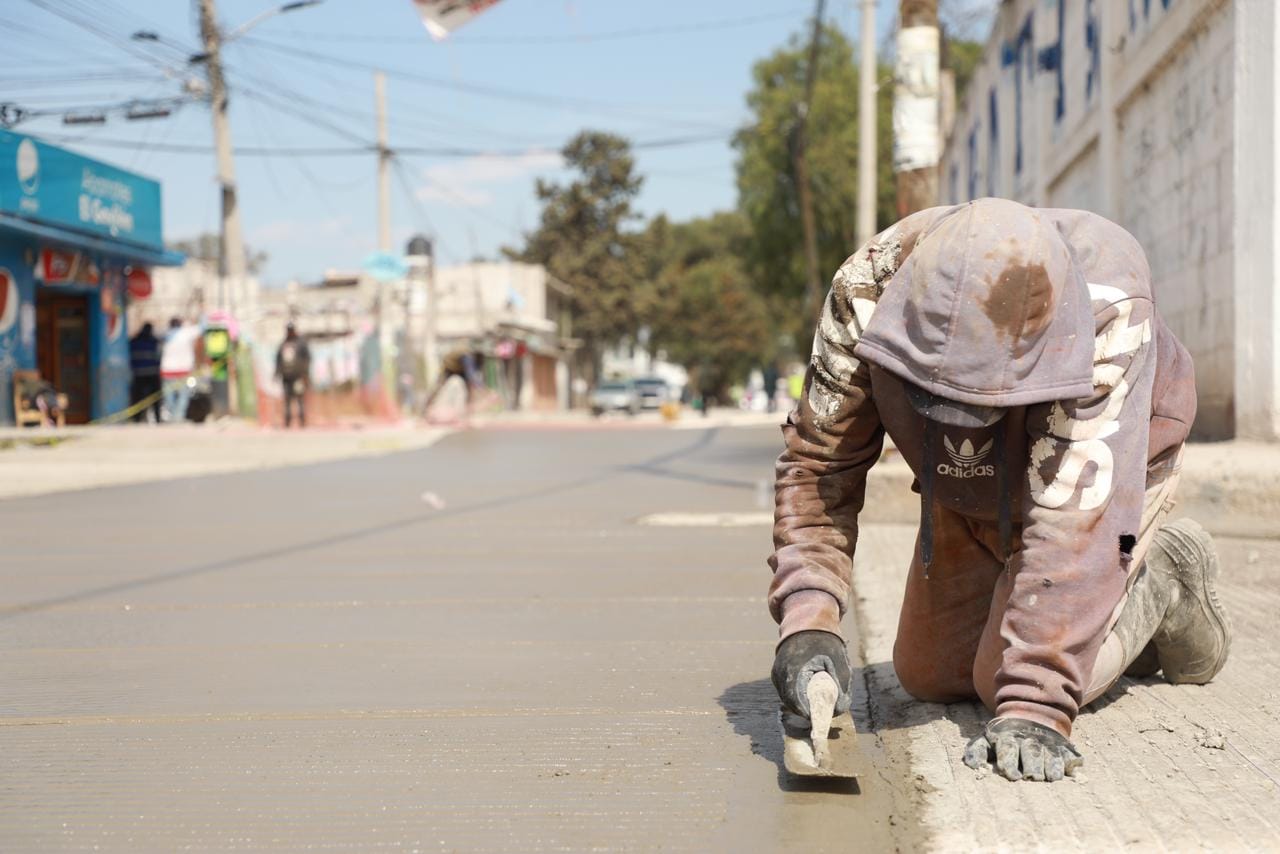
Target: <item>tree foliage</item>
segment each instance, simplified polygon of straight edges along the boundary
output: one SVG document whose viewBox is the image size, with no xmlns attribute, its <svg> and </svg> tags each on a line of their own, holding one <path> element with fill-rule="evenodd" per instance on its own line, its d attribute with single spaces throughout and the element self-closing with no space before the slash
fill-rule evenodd
<svg viewBox="0 0 1280 854">
<path fill-rule="evenodd" d="M 642 185 L 627 139 L 596 131 L 582 131 L 561 150 L 567 167 L 577 173 L 567 185 L 538 179 L 535 192 L 542 206 L 539 227 L 527 236 L 524 248 L 508 253 L 521 260 L 544 265 L 551 275 L 570 285 L 574 336 L 582 339 L 592 364 L 597 362 L 601 350 L 637 330 L 648 307 L 639 296 L 643 290 L 645 260 L 635 226 L 639 218 L 631 206 Z"/>
<path fill-rule="evenodd" d="M 744 259 L 750 236 L 747 220 L 736 212 L 725 212 L 674 225 L 661 216 L 652 222 L 645 236 L 651 266 L 654 307 L 650 314 L 651 346 L 690 370 L 693 383 L 704 392 L 719 396 L 733 383 L 742 381 L 748 372 L 771 356 L 773 338 L 766 303 L 748 274 Z"/>
<path fill-rule="evenodd" d="M 182 253 L 193 259 L 217 264 L 220 254 L 220 235 L 209 233 L 201 233 L 194 237 L 170 242 L 169 248 Z M 245 251 L 245 270 L 252 275 L 256 275 L 263 269 L 269 258 L 268 252 L 252 249 L 246 246 Z"/>
<path fill-rule="evenodd" d="M 793 149 L 806 72 L 807 34 L 795 34 L 784 47 L 756 63 L 747 103 L 752 117 L 732 140 L 737 153 L 738 209 L 676 224 L 659 215 L 641 232 L 633 204 L 641 185 L 628 143 L 618 136 L 589 131 L 579 134 L 564 149 L 565 162 L 576 174 L 567 185 L 538 181 L 536 192 L 542 208 L 539 226 L 511 256 L 545 266 L 553 276 L 573 286 L 573 335 L 583 339 L 595 362 L 601 349 L 625 339 L 638 340 L 647 328 L 649 347 L 691 370 L 699 387 L 715 394 L 744 379 L 748 371 L 782 357 L 804 357 L 813 322 L 803 311 L 805 268 Z M 855 250 L 858 167 L 858 74 L 850 42 L 834 27 L 824 28 L 814 95 L 808 114 L 806 153 L 818 228 L 819 259 L 824 280 Z M 877 105 L 877 225 L 886 226 L 894 217 L 895 190 L 892 152 L 892 71 L 880 66 Z"/>
<path fill-rule="evenodd" d="M 799 315 L 805 276 L 801 222 L 791 147 L 803 100 L 807 44 L 799 33 L 782 48 L 753 66 L 754 84 L 746 99 L 753 118 L 736 136 L 739 208 L 750 224 L 751 236 L 747 260 L 767 294 L 780 298 L 790 314 Z M 838 29 L 827 25 L 823 30 L 814 96 L 808 115 L 806 152 L 817 221 L 820 268 L 826 280 L 855 249 L 858 166 L 858 73 L 850 43 Z M 892 86 L 880 85 L 877 103 L 877 220 L 886 226 L 894 217 L 894 180 L 892 168 Z M 793 335 L 812 323 L 812 319 L 792 316 Z M 891 80 L 892 71 L 881 67 L 880 80 Z"/>
</svg>

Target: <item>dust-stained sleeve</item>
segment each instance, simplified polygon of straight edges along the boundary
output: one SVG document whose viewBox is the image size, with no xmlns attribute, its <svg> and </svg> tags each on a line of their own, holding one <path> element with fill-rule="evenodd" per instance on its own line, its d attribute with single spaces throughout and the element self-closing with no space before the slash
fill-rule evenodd
<svg viewBox="0 0 1280 854">
<path fill-rule="evenodd" d="M 995 678 L 996 714 L 1033 720 L 1069 735 L 1115 608 L 1123 596 L 1143 512 L 1153 379 L 1156 363 L 1151 331 L 1153 307 L 1148 299 L 1130 298 L 1115 288 L 1089 284 L 1097 319 L 1094 361 L 1094 395 L 1091 399 L 1045 404 L 1028 409 L 1030 455 L 1021 548 L 1011 559 L 1012 585 L 1000 629 L 1004 649 Z"/>
<path fill-rule="evenodd" d="M 867 473 L 881 453 L 884 431 L 872 397 L 869 369 L 852 354 L 882 290 L 897 269 L 921 229 L 938 214 L 936 208 L 903 221 L 875 237 L 844 263 L 834 278 L 820 318 L 801 399 L 783 427 L 785 449 L 776 463 L 774 552 L 769 561 L 774 574 L 769 593 L 769 611 L 780 626 L 780 640 L 802 630 L 823 630 L 840 635 L 840 620 L 847 609 L 859 515 L 863 506 Z"/>
</svg>

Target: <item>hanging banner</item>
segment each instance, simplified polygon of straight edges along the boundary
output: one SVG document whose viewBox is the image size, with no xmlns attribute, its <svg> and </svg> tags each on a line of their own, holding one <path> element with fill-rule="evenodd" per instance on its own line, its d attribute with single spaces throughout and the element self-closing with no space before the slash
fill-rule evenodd
<svg viewBox="0 0 1280 854">
<path fill-rule="evenodd" d="M 500 0 L 414 0 L 414 4 L 418 11 L 426 28 L 432 37 L 438 41 L 445 39 L 451 32 L 457 29 L 488 8 L 496 4 Z"/>
<path fill-rule="evenodd" d="M 936 166 L 941 155 L 941 138 L 938 120 L 940 35 L 937 27 L 915 26 L 900 29 L 898 33 L 893 114 L 894 142 L 893 162 L 895 172 L 909 171 Z"/>
</svg>

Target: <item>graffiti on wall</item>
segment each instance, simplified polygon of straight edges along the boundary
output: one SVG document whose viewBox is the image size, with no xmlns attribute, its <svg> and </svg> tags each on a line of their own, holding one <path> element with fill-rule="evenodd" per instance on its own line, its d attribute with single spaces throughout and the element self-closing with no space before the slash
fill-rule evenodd
<svg viewBox="0 0 1280 854">
<path fill-rule="evenodd" d="M 1019 193 L 1027 187 L 1025 178 L 1033 169 L 1035 117 L 1051 113 L 1056 134 L 1078 125 L 1087 111 L 1095 107 L 1100 96 L 1103 50 L 1131 50 L 1146 39 L 1146 30 L 1123 46 L 1118 35 L 1105 44 L 1102 16 L 1111 0 L 1026 0 L 1006 8 L 999 30 L 1007 35 L 988 57 L 974 83 L 978 90 L 969 97 L 944 154 L 948 190 L 952 201 L 1003 193 Z M 1130 30 L 1153 27 L 1160 19 L 1160 13 L 1174 7 L 1179 0 L 1127 0 Z M 1044 114 L 1033 111 L 1037 96 L 1047 100 Z M 1116 9 L 1119 26 L 1124 27 L 1123 7 Z M 1002 186 L 1009 178 L 1010 165 L 1014 185 Z"/>
</svg>

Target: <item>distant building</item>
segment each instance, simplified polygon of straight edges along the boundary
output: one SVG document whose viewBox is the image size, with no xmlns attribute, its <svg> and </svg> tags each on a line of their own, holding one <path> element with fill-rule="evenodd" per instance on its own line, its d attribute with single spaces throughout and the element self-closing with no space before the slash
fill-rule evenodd
<svg viewBox="0 0 1280 854">
<path fill-rule="evenodd" d="M 1001 3 L 985 53 L 952 124 L 940 168 L 940 198 L 945 204 L 994 195 L 1038 206 L 1091 209 L 1119 223 L 1135 235 L 1148 253 L 1159 310 L 1195 358 L 1200 412 L 1193 432 L 1202 437 L 1280 438 L 1280 246 L 1280 205 L 1276 50 L 1280 13 L 1272 0 L 1079 0 L 1007 0 Z"/>
<path fill-rule="evenodd" d="M 165 251 L 162 235 L 161 187 L 153 180 L 23 135 L 0 129 L 0 425 L 15 421 L 13 385 L 15 372 L 37 372 L 68 397 L 67 422 L 81 423 L 115 413 L 129 406 L 130 380 L 128 304 L 145 298 L 152 289 L 155 267 L 182 263 L 182 255 Z"/>
<path fill-rule="evenodd" d="M 152 321 L 159 332 L 172 316 L 194 319 L 215 308 L 225 299 L 229 314 L 241 324 L 250 327 L 256 322 L 260 308 L 258 296 L 263 286 L 256 277 L 248 276 L 238 282 L 233 280 L 221 281 L 214 261 L 189 257 L 181 266 L 158 269 L 152 274 L 152 292 L 146 299 L 131 301 L 129 308 L 130 328 L 137 328 L 141 322 Z"/>
<path fill-rule="evenodd" d="M 559 321 L 566 287 L 552 279 L 541 266 L 504 262 L 461 264 L 436 270 L 435 288 L 437 301 L 435 369 L 446 354 L 459 348 L 483 352 L 490 367 L 485 378 L 513 408 L 555 409 L 569 406 L 569 378 L 566 357 L 573 342 L 561 338 Z M 322 342 L 357 336 L 380 334 L 382 357 L 396 377 L 412 376 L 415 384 L 421 385 L 430 309 L 427 284 L 417 277 L 382 283 L 363 272 L 330 271 L 317 283 L 262 290 L 255 336 L 260 342 L 280 341 L 286 322 L 293 321 L 302 335 Z"/>
</svg>

